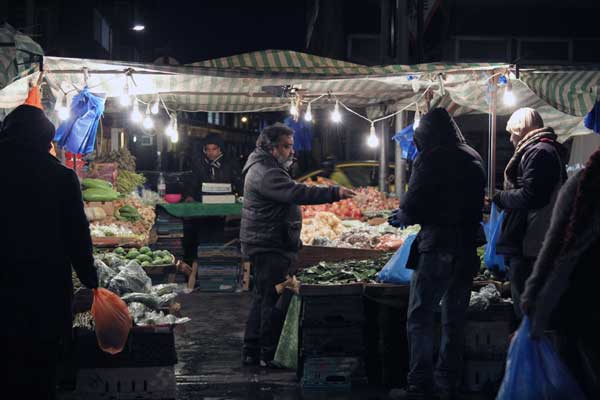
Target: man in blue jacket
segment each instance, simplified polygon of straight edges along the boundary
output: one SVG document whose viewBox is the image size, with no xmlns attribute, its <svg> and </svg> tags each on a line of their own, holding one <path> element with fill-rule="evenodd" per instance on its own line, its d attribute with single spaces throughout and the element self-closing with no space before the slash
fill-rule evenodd
<svg viewBox="0 0 600 400">
<path fill-rule="evenodd" d="M 407 326 L 410 359 L 407 388 L 390 392 L 391 398 L 410 399 L 427 399 L 431 397 L 435 386 L 442 398 L 453 398 L 460 381 L 464 335 L 464 328 L 473 278 L 479 268 L 480 262 L 476 252 L 480 233 L 486 177 L 482 159 L 476 151 L 467 145 L 458 127 L 445 109 L 436 108 L 424 116 L 415 132 L 414 140 L 419 152 L 414 164 L 407 191 L 399 209 L 394 212 L 389 220 L 390 224 L 397 227 L 420 224 L 421 229 L 411 251 L 409 266 L 415 269 L 411 281 Z M 442 339 L 434 377 L 433 358 L 434 336 L 434 314 L 441 302 L 442 311 Z"/>
</svg>

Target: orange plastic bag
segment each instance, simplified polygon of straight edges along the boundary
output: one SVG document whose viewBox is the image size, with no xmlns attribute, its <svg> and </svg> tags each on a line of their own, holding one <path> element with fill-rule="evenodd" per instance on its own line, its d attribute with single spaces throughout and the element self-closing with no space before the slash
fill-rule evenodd
<svg viewBox="0 0 600 400">
<path fill-rule="evenodd" d="M 24 104 L 34 106 L 40 109 L 43 109 L 41 99 L 41 95 L 40 90 L 38 86 L 33 86 L 28 93 L 28 96 Z"/>
<path fill-rule="evenodd" d="M 91 312 L 95 322 L 95 330 L 99 347 L 104 351 L 111 354 L 116 354 L 122 351 L 125 346 L 132 324 L 132 320 L 127 305 L 119 296 L 108 290 L 103 288 L 93 289 L 94 297 Z"/>
</svg>

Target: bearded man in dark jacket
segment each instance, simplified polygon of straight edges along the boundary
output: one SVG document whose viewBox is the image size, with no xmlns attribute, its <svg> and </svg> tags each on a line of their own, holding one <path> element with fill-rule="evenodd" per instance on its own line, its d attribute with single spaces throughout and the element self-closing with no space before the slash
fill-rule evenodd
<svg viewBox="0 0 600 400">
<path fill-rule="evenodd" d="M 0 301 L 4 308 L 0 342 L 3 348 L 0 358 L 0 373 L 3 391 L 7 393 L 19 393 L 19 398 L 54 399 L 56 381 L 55 370 L 60 342 L 71 339 L 72 325 L 72 266 L 83 284 L 89 288 L 97 288 L 98 280 L 93 263 L 92 246 L 88 222 L 85 216 L 78 178 L 73 171 L 61 165 L 59 161 L 49 154 L 50 144 L 55 132 L 54 127 L 41 109 L 23 104 L 6 116 L 0 134 L 0 180 L 3 186 L 3 194 L 0 198 L 0 217 L 3 233 L 0 245 L 2 264 L 0 271 Z"/>
<path fill-rule="evenodd" d="M 511 141 L 515 147 L 515 151 L 505 170 L 504 190 L 497 192 L 493 198 L 495 204 L 506 211 L 501 233 L 496 245 L 497 253 L 504 255 L 508 263 L 514 309 L 517 316 L 521 318 L 520 298 L 524 290 L 525 284 L 532 271 L 550 223 L 553 207 L 562 184 L 566 181 L 565 150 L 557 141 L 557 136 L 551 127 L 545 127 L 542 119 L 538 112 L 530 108 L 523 108 L 514 112 L 507 123 L 507 131 L 511 133 Z"/>
<path fill-rule="evenodd" d="M 461 370 L 465 320 L 470 298 L 472 280 L 479 268 L 480 262 L 476 252 L 481 231 L 481 223 L 486 177 L 482 160 L 478 153 L 467 144 L 452 118 L 445 109 L 436 108 L 425 115 L 416 129 L 414 139 L 419 154 L 415 160 L 406 195 L 402 200 L 400 208 L 393 213 L 389 220 L 391 225 L 399 227 L 420 223 L 421 229 L 413 246 L 408 266 L 415 269 L 411 281 L 407 326 L 410 357 L 410 365 L 406 389 L 394 390 L 390 394 L 393 398 L 418 399 L 431 397 L 435 385 L 443 398 L 452 398 L 458 386 Z M 434 314 L 441 300 L 442 311 L 442 339 L 434 378 L 433 364 Z"/>
<path fill-rule="evenodd" d="M 354 196 L 354 192 L 343 187 L 322 187 L 308 186 L 294 181 L 288 172 L 293 162 L 294 130 L 282 124 L 275 124 L 264 129 L 259 136 L 254 152 L 250 155 L 243 170 L 245 176 L 244 197 L 240 236 L 243 254 L 250 258 L 254 279 L 254 291 L 251 309 L 247 322 L 244 338 L 243 361 L 244 365 L 260 365 L 266 367 L 274 366 L 273 360 L 280 333 L 281 326 L 274 326 L 273 309 L 279 297 L 274 286 L 285 281 L 294 259 L 302 244 L 300 237 L 302 226 L 302 217 L 299 205 L 329 203 Z"/>
</svg>

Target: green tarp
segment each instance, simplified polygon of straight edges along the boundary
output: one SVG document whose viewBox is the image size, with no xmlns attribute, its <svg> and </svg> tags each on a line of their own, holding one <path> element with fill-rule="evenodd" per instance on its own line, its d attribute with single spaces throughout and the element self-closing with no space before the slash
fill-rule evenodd
<svg viewBox="0 0 600 400">
<path fill-rule="evenodd" d="M 212 216 L 240 216 L 241 214 L 242 205 L 238 203 L 234 204 L 206 204 L 195 202 L 190 203 L 164 204 L 158 205 L 168 213 L 173 216 L 180 218 L 209 217 Z"/>
</svg>

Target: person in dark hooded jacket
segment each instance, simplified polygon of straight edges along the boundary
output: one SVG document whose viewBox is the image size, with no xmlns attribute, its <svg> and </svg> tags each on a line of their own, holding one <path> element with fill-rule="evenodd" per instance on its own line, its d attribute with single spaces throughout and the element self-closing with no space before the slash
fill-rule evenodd
<svg viewBox="0 0 600 400">
<path fill-rule="evenodd" d="M 415 160 L 406 195 L 401 202 L 400 208 L 393 213 L 389 221 L 392 226 L 400 227 L 420 223 L 421 229 L 413 246 L 409 267 L 414 267 L 411 283 L 407 324 L 410 358 L 410 365 L 406 388 L 390 393 L 393 398 L 428 398 L 431 394 L 435 383 L 441 395 L 450 398 L 454 395 L 460 379 L 465 320 L 470 298 L 472 280 L 479 268 L 480 262 L 476 252 L 480 232 L 486 177 L 482 160 L 478 153 L 467 144 L 452 118 L 445 109 L 436 108 L 425 115 L 416 129 L 414 140 L 419 152 Z M 434 378 L 433 363 L 434 311 L 442 301 L 442 339 Z"/>
<path fill-rule="evenodd" d="M 560 189 L 567 176 L 565 167 L 566 163 L 564 159 L 565 151 L 562 145 L 557 142 L 557 136 L 551 127 L 545 127 L 542 119 L 538 112 L 530 108 L 523 108 L 518 110 L 509 118 L 506 129 L 511 135 L 511 141 L 515 147 L 515 151 L 505 170 L 504 190 L 497 192 L 493 198 L 493 202 L 506 212 L 500 236 L 496 244 L 497 253 L 504 255 L 509 267 L 509 273 L 514 310 L 519 320 L 522 316 L 519 303 L 526 282 L 531 273 L 536 259 L 541 249 L 545 235 L 550 225 L 552 210 Z"/>
<path fill-rule="evenodd" d="M 72 266 L 83 284 L 89 288 L 97 288 L 98 281 L 93 261 L 92 245 L 88 222 L 85 216 L 79 181 L 74 172 L 61 165 L 49 152 L 55 129 L 40 108 L 22 104 L 4 118 L 0 136 L 0 180 L 3 186 L 3 193 L 0 197 L 0 217 L 3 233 L 0 245 L 2 264 L 0 271 L 0 301 L 3 306 L 3 324 L 0 330 L 2 390 L 6 393 L 18 393 L 19 397 L 41 399 L 54 398 L 55 386 L 55 365 L 58 357 L 59 343 L 70 340 L 72 329 Z"/>
<path fill-rule="evenodd" d="M 244 199 L 240 235 L 243 254 L 250 258 L 255 283 L 252 304 L 246 325 L 243 350 L 243 364 L 250 365 L 274 366 L 273 361 L 282 326 L 273 320 L 273 309 L 279 298 L 274 286 L 285 281 L 296 254 L 302 246 L 300 235 L 302 227 L 302 217 L 299 205 L 329 203 L 354 196 L 354 192 L 343 187 L 324 187 L 308 186 L 294 181 L 288 173 L 293 161 L 294 130 L 282 124 L 275 124 L 264 129 L 259 136 L 256 149 L 249 157 L 243 171 L 245 178 Z"/>
</svg>

